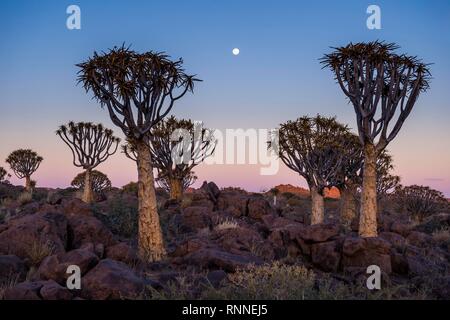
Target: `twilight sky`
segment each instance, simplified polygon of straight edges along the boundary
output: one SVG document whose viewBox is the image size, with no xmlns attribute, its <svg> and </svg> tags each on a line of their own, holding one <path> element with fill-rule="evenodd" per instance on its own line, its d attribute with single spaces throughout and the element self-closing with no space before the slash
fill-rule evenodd
<svg viewBox="0 0 450 320">
<path fill-rule="evenodd" d="M 101 51 L 124 42 L 137 51 L 165 51 L 174 58 L 184 57 L 186 71 L 196 74 L 204 81 L 198 84 L 194 94 L 187 96 L 174 107 L 172 114 L 202 121 L 210 128 L 275 128 L 279 123 L 305 115 L 336 115 L 341 122 L 356 126 L 354 112 L 328 70 L 322 70 L 317 60 L 333 46 L 344 45 L 351 41 L 385 40 L 399 43 L 400 51 L 419 56 L 426 62 L 433 62 L 431 89 L 421 97 L 396 139 L 388 148 L 394 156 L 395 173 L 401 176 L 404 184 L 423 184 L 438 189 L 450 197 L 450 38 L 450 1 L 316 1 L 312 4 L 305 1 L 222 0 L 82 1 L 42 1 L 2 0 L 0 6 L 0 166 L 8 168 L 4 160 L 10 152 L 18 148 L 32 148 L 45 158 L 35 177 L 39 186 L 66 187 L 80 169 L 73 167 L 69 150 L 54 133 L 58 126 L 71 120 L 101 122 L 122 136 L 120 131 L 111 122 L 107 114 L 76 82 L 76 64 L 88 58 L 94 50 Z M 305 181 L 283 166 L 276 176 L 260 176 L 260 165 L 203 165 L 195 170 L 199 179 L 197 186 L 204 180 L 213 180 L 220 186 L 238 186 L 255 191 L 282 183 L 306 186 Z M 98 168 L 109 176 L 116 187 L 136 179 L 136 165 L 118 152 Z M 372 4 L 381 6 L 382 30 L 370 30 L 366 28 L 367 7 Z M 67 30 L 66 25 L 66 7 L 76 3 L 81 9 L 81 30 Z M 231 50 L 237 46 L 241 54 L 235 57 Z M 14 178 L 13 183 L 23 183 Z"/>
</svg>

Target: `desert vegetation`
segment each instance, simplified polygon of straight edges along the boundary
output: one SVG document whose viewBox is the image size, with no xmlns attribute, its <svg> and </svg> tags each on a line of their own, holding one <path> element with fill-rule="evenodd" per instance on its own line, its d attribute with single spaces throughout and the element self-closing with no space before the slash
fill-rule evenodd
<svg viewBox="0 0 450 320">
<path fill-rule="evenodd" d="M 190 119 L 178 119 L 169 115 L 177 101 L 193 90 L 198 78 L 184 70 L 183 60 L 173 60 L 166 54 L 152 51 L 140 53 L 123 46 L 98 53 L 78 65 L 78 80 L 84 88 L 107 111 L 112 122 L 126 137 L 121 151 L 136 164 L 138 180 L 117 188 L 97 167 L 117 152 L 120 142 L 111 129 L 89 122 L 70 123 L 59 127 L 56 133 L 72 152 L 74 166 L 83 169 L 66 189 L 41 188 L 33 185 L 31 177 L 43 160 L 35 151 L 22 149 L 11 152 L 6 161 L 18 178 L 27 180 L 24 187 L 11 184 L 6 170 L 0 167 L 0 299 L 242 299 L 448 299 L 450 295 L 450 207 L 442 193 L 425 186 L 402 186 L 399 177 L 393 173 L 394 159 L 387 149 L 410 114 L 419 96 L 428 89 L 430 74 L 427 66 L 417 58 L 395 53 L 399 48 L 394 44 L 377 42 L 357 43 L 334 49 L 322 59 L 323 66 L 330 69 L 356 114 L 356 134 L 352 130 L 352 124 L 341 123 L 336 116 L 303 116 L 280 124 L 276 137 L 268 143 L 268 149 L 275 151 L 284 164 L 308 184 L 309 189 L 273 187 L 260 192 L 251 192 L 235 187 L 220 188 L 213 182 L 204 181 L 200 188 L 191 187 L 199 178 L 193 170 L 216 150 L 213 130 L 199 126 Z M 81 290 L 70 291 L 65 286 L 68 265 L 80 265 L 83 284 Z M 371 291 L 366 288 L 367 268 L 370 264 L 379 266 L 382 272 L 382 289 Z"/>
</svg>

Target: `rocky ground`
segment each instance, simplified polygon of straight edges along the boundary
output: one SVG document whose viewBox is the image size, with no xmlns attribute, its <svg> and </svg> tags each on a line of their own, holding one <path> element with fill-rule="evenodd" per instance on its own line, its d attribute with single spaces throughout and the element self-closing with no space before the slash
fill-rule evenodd
<svg viewBox="0 0 450 320">
<path fill-rule="evenodd" d="M 437 213 L 420 224 L 410 222 L 408 218 L 386 210 L 380 213 L 379 238 L 363 239 L 357 237 L 355 220 L 353 231 L 343 231 L 337 222 L 338 200 L 329 198 L 326 202 L 326 224 L 309 226 L 309 198 L 286 193 L 280 195 L 275 207 L 269 194 L 249 193 L 239 189 L 229 188 L 221 190 L 213 183 L 205 183 L 201 188 L 185 195 L 181 204 L 168 200 L 164 192 L 158 191 L 159 208 L 168 255 L 164 262 L 146 263 L 139 259 L 136 252 L 137 206 L 136 186 L 131 184 L 121 189 L 114 189 L 93 205 L 87 205 L 76 198 L 77 192 L 71 189 L 59 190 L 37 189 L 32 199 L 22 196 L 22 188 L 8 185 L 0 185 L 0 296 L 4 299 L 34 299 L 41 300 L 64 299 L 239 299 L 365 299 L 370 298 L 393 299 L 450 299 L 450 213 Z M 379 265 L 383 271 L 382 290 L 369 291 L 365 285 L 367 265 Z M 66 289 L 67 269 L 69 265 L 78 265 L 82 271 L 81 290 Z"/>
</svg>

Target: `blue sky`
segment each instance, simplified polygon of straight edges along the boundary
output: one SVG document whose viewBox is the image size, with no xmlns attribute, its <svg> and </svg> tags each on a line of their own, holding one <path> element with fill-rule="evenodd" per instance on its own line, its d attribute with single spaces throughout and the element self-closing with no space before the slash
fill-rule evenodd
<svg viewBox="0 0 450 320">
<path fill-rule="evenodd" d="M 322 70 L 317 60 L 333 46 L 344 45 L 351 42 L 379 39 L 398 43 L 403 51 L 434 63 L 431 90 L 420 98 L 415 109 L 397 138 L 388 148 L 393 153 L 397 172 L 406 184 L 428 184 L 450 195 L 450 105 L 450 58 L 450 1 L 313 1 L 205 1 L 99 1 L 10 1 L 0 2 L 0 38 L 2 43 L 0 53 L 0 166 L 5 166 L 3 160 L 9 152 L 18 147 L 30 147 L 41 153 L 46 159 L 36 176 L 41 185 L 58 186 L 66 185 L 78 170 L 71 166 L 70 154 L 54 133 L 57 126 L 70 120 L 102 122 L 118 132 L 102 109 L 76 83 L 76 64 L 90 56 L 94 50 L 101 51 L 124 42 L 139 51 L 153 50 L 166 52 L 175 58 L 184 57 L 186 71 L 197 74 L 204 81 L 197 86 L 194 95 L 188 96 L 173 109 L 174 115 L 204 121 L 207 126 L 215 128 L 274 128 L 281 122 L 307 114 L 336 115 L 340 121 L 355 127 L 354 114 L 328 70 Z M 219 185 L 237 185 L 254 190 L 280 183 L 306 184 L 295 174 L 283 168 L 278 176 L 260 177 L 255 168 L 224 167 L 196 169 L 200 180 L 216 180 Z M 101 167 L 117 186 L 135 178 L 135 168 L 119 153 Z M 366 8 L 371 4 L 380 5 L 382 18 L 382 30 L 368 30 L 366 26 Z M 81 9 L 82 30 L 66 29 L 66 7 L 76 3 Z M 241 53 L 236 57 L 230 53 L 237 46 Z"/>
</svg>

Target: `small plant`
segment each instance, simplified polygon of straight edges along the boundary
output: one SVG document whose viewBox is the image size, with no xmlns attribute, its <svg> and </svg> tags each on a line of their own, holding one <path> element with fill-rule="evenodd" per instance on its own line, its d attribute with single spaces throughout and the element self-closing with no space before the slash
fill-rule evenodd
<svg viewBox="0 0 450 320">
<path fill-rule="evenodd" d="M 7 289 L 14 287 L 18 282 L 19 278 L 19 276 L 20 275 L 11 273 L 1 281 L 0 282 L 0 300 L 2 300 L 4 299 L 4 295 Z"/>
<path fill-rule="evenodd" d="M 23 192 L 18 196 L 17 201 L 21 206 L 29 203 L 33 200 L 32 198 L 32 194 L 27 192 Z"/>
<path fill-rule="evenodd" d="M 122 192 L 134 195 L 137 197 L 138 195 L 138 183 L 136 182 L 129 182 L 129 183 L 123 186 L 122 188 Z"/>
<path fill-rule="evenodd" d="M 106 206 L 107 206 L 106 213 L 98 213 L 96 216 L 114 233 L 127 238 L 131 238 L 136 236 L 138 229 L 138 206 L 137 202 L 124 201 L 119 197 L 115 197 L 107 201 Z"/>
<path fill-rule="evenodd" d="M 238 223 L 235 220 L 231 219 L 225 219 L 214 227 L 214 229 L 218 231 L 228 229 L 233 229 L 239 227 Z"/>
<path fill-rule="evenodd" d="M 45 258 L 53 254 L 55 250 L 55 246 L 51 241 L 47 240 L 40 239 L 39 241 L 34 241 L 34 239 L 30 239 L 30 241 L 25 242 L 28 244 L 25 248 L 27 258 L 29 259 L 32 266 L 39 266 L 43 260 Z"/>
</svg>

